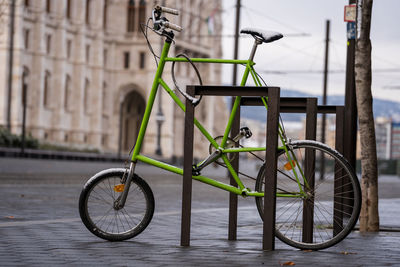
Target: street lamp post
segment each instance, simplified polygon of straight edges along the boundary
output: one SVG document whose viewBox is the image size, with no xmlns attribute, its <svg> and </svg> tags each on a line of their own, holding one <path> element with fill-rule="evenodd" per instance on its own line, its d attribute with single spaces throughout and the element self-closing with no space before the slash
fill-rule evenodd
<svg viewBox="0 0 400 267">
<path fill-rule="evenodd" d="M 155 152 L 156 155 L 161 156 L 162 156 L 161 141 L 161 131 L 162 125 L 165 120 L 165 117 L 163 113 L 162 106 L 162 90 L 159 90 L 158 97 L 158 110 L 156 115 L 157 131 L 157 146 Z M 160 44 L 160 48 L 164 47 L 163 46 L 163 39 L 161 39 Z M 163 5 L 161 6 L 165 6 L 165 0 L 163 0 L 161 4 Z"/>
<path fill-rule="evenodd" d="M 119 116 L 119 128 L 118 145 L 118 156 L 119 160 L 121 158 L 122 142 L 122 132 L 123 128 L 122 126 L 123 120 L 122 115 L 123 117 L 123 101 L 120 101 L 120 106 L 119 104 L 120 109 Z"/>
<path fill-rule="evenodd" d="M 9 33 L 10 34 L 9 41 L 9 59 L 8 66 L 9 70 L 8 77 L 8 94 L 7 119 L 7 127 L 10 132 L 11 132 L 11 119 L 12 87 L 13 66 L 14 48 L 14 42 L 15 22 L 15 18 L 16 0 L 11 0 L 10 22 L 10 26 Z"/>
<path fill-rule="evenodd" d="M 162 125 L 165 120 L 165 117 L 162 110 L 162 104 L 161 91 L 158 96 L 159 97 L 158 102 L 158 110 L 156 115 L 157 129 L 157 145 L 155 153 L 157 155 L 162 156 L 161 141 L 161 131 Z"/>
<path fill-rule="evenodd" d="M 323 105 L 327 105 L 327 90 L 328 68 L 328 60 L 329 52 L 330 30 L 330 20 L 326 20 L 326 30 L 325 51 L 324 70 L 323 91 Z M 326 121 L 326 114 L 322 115 L 321 137 L 321 143 L 325 143 Z M 320 180 L 324 180 L 325 170 L 325 159 L 324 154 L 321 154 L 320 176 Z"/>
<path fill-rule="evenodd" d="M 27 102 L 26 104 L 27 85 L 25 79 L 26 78 L 24 74 L 23 79 L 23 88 L 22 96 L 23 108 L 22 127 L 21 147 L 21 154 L 24 155 L 25 151 L 25 145 L 26 127 L 26 110 Z"/>
</svg>

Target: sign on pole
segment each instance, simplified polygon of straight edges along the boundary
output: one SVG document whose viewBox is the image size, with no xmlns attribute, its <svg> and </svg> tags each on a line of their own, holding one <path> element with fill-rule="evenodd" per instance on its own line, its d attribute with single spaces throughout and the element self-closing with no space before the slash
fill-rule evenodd
<svg viewBox="0 0 400 267">
<path fill-rule="evenodd" d="M 353 4 L 351 5 L 346 5 L 344 8 L 344 21 L 347 22 L 347 39 L 349 40 L 356 39 L 356 24 L 357 6 Z"/>
<path fill-rule="evenodd" d="M 347 22 L 355 22 L 356 20 L 356 15 L 357 10 L 356 5 L 346 5 L 344 8 L 344 21 Z"/>
<path fill-rule="evenodd" d="M 356 23 L 354 22 L 348 22 L 347 25 L 347 38 L 348 40 L 352 40 L 356 39 Z"/>
</svg>

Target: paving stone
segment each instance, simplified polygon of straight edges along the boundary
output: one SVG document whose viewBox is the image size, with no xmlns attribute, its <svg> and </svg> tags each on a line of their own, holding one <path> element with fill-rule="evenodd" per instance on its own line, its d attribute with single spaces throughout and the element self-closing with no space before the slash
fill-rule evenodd
<svg viewBox="0 0 400 267">
<path fill-rule="evenodd" d="M 245 265 L 266 266 L 279 266 L 287 262 L 292 262 L 299 266 L 400 266 L 400 232 L 385 232 L 362 234 L 355 231 L 339 244 L 329 249 L 313 252 L 300 251 L 276 240 L 276 250 L 268 252 L 262 251 L 262 222 L 259 216 L 253 199 L 239 199 L 239 208 L 237 241 L 227 241 L 228 211 L 228 194 L 194 181 L 193 188 L 191 247 L 180 247 L 181 177 L 143 167 L 139 168 L 141 174 L 151 186 L 156 200 L 156 212 L 150 225 L 143 233 L 133 239 L 122 242 L 107 242 L 91 234 L 79 220 L 78 199 L 83 183 L 88 178 L 86 166 L 85 173 L 79 174 L 79 170 L 69 171 L 69 175 L 63 175 L 63 168 L 73 168 L 73 163 L 59 163 L 53 174 L 39 172 L 40 168 L 36 166 L 33 173 L 18 173 L 16 167 L 11 168 L 14 174 L 0 173 L 0 182 L 0 266 L 194 266 L 241 266 Z M 400 215 L 397 211 L 400 204 L 400 196 L 396 197 L 396 192 L 390 192 L 390 198 L 380 200 L 380 210 L 383 223 L 395 229 L 400 228 Z M 392 187 L 386 185 L 387 190 L 398 187 L 399 181 L 386 179 L 384 183 L 392 183 L 396 185 Z M 40 164 L 38 160 L 30 164 Z"/>
</svg>

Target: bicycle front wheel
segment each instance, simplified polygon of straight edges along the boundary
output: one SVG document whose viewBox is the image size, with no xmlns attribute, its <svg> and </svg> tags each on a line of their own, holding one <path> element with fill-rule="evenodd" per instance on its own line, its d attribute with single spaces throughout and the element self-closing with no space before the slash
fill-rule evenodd
<svg viewBox="0 0 400 267">
<path fill-rule="evenodd" d="M 361 204 L 361 192 L 359 182 L 352 168 L 340 153 L 319 142 L 309 141 L 297 141 L 288 146 L 289 154 L 283 150 L 278 152 L 277 179 L 276 215 L 275 235 L 282 241 L 295 248 L 317 250 L 327 248 L 334 245 L 344 239 L 351 231 L 358 220 Z M 259 171 L 256 182 L 255 191 L 264 192 L 265 170 L 263 165 Z M 264 209 L 264 198 L 258 197 L 255 202 L 262 219 Z"/>
<path fill-rule="evenodd" d="M 85 185 L 81 193 L 79 201 L 79 208 L 80 216 L 84 224 L 90 232 L 101 238 L 111 241 L 122 241 L 133 237 L 139 234 L 147 227 L 151 220 L 154 212 L 154 199 L 152 191 L 145 181 L 135 174 L 132 180 L 124 208 L 118 209 L 113 206 L 115 202 L 121 194 L 124 187 L 122 181 L 125 171 L 124 169 L 111 169 L 99 173 L 90 179 Z"/>
</svg>

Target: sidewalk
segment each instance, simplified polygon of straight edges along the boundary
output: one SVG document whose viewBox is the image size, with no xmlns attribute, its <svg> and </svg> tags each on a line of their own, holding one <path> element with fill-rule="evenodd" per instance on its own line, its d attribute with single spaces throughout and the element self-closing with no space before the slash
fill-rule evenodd
<svg viewBox="0 0 400 267">
<path fill-rule="evenodd" d="M 180 247 L 180 209 L 181 179 L 175 175 L 138 165 L 138 173 L 149 182 L 156 199 L 156 208 L 154 217 L 150 225 L 143 233 L 131 240 L 122 242 L 108 242 L 95 237 L 84 227 L 79 218 L 77 204 L 80 191 L 89 174 L 99 169 L 118 165 L 110 163 L 88 163 L 26 160 L 20 161 L 23 165 L 11 166 L 12 161 L 5 158 L 0 161 L 0 239 L 0 266 L 56 266 L 60 265 L 75 266 L 241 266 L 249 265 L 260 266 L 279 266 L 292 261 L 297 266 L 400 266 L 400 232 L 385 232 L 362 234 L 356 231 L 338 245 L 325 250 L 314 252 L 299 251 L 276 240 L 276 251 L 262 252 L 262 223 L 258 215 L 253 198 L 239 199 L 238 234 L 238 241 L 227 241 L 228 211 L 228 194 L 212 188 L 194 181 L 193 189 L 191 246 L 187 248 Z M 381 225 L 387 228 L 396 229 L 400 227 L 400 214 L 398 210 L 400 198 L 395 196 L 400 193 L 392 192 L 389 196 L 394 197 L 380 200 Z M 385 177 L 383 188 L 392 188 L 396 190 L 400 182 L 392 177 Z M 30 169 L 17 168 L 28 165 Z"/>
<path fill-rule="evenodd" d="M 3 157 L 28 158 L 37 159 L 44 159 L 67 160 L 94 161 L 119 162 L 123 162 L 127 158 L 120 157 L 116 154 L 93 153 L 89 152 L 83 152 L 61 151 L 52 150 L 30 149 L 25 149 L 23 154 L 20 148 L 14 148 L 0 147 L 0 159 Z"/>
</svg>

